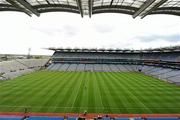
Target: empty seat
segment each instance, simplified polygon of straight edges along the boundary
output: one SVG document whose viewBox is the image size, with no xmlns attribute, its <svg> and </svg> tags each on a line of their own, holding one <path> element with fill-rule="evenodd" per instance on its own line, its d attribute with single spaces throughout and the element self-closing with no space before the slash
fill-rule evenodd
<svg viewBox="0 0 180 120">
<path fill-rule="evenodd" d="M 101 119 L 106 120 L 110 120 L 110 117 L 104 117 Z"/>
<path fill-rule="evenodd" d="M 140 118 L 134 118 L 134 120 L 143 120 Z"/>
<path fill-rule="evenodd" d="M 68 117 L 67 120 L 77 120 L 77 117 Z"/>
</svg>

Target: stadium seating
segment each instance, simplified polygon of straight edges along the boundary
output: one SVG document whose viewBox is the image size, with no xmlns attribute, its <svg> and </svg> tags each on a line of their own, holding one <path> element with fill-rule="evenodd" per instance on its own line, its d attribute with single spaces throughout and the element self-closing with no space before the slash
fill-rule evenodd
<svg viewBox="0 0 180 120">
<path fill-rule="evenodd" d="M 67 120 L 77 120 L 79 118 L 75 117 L 68 117 Z"/>
<path fill-rule="evenodd" d="M 159 79 L 165 80 L 178 85 L 180 82 L 180 70 L 176 70 L 169 68 L 157 67 L 153 66 L 149 66 L 133 65 L 123 65 L 117 64 L 119 65 L 113 64 L 75 64 L 53 63 L 46 69 L 50 70 L 65 71 L 89 71 L 106 72 L 117 72 L 119 71 L 124 72 L 129 71 L 133 71 L 137 72 L 139 68 L 140 69 L 141 69 L 144 74 L 149 75 L 155 77 Z"/>
<path fill-rule="evenodd" d="M 103 117 L 102 120 L 110 120 L 110 117 Z"/>
<path fill-rule="evenodd" d="M 0 116 L 0 120 L 85 120 L 86 118 L 70 117 L 64 118 L 64 117 L 48 116 L 31 116 L 27 117 L 21 116 Z M 177 117 L 173 117 L 172 118 L 170 117 L 165 118 L 167 117 L 159 117 L 155 118 L 157 117 L 149 118 L 144 118 L 136 117 L 132 118 L 132 117 L 130 118 L 126 117 L 128 118 L 124 117 L 116 117 L 118 118 L 113 118 L 113 120 L 179 120 L 179 118 Z M 96 119 L 94 120 L 98 119 L 99 120 L 99 119 L 104 120 L 112 120 L 112 118 L 108 117 L 98 117 L 93 119 Z"/>
<path fill-rule="evenodd" d="M 134 120 L 143 120 L 140 118 L 134 118 Z"/>
<path fill-rule="evenodd" d="M 23 120 L 23 117 L 10 116 L 0 116 L 0 120 Z"/>
<path fill-rule="evenodd" d="M 39 69 L 47 63 L 48 59 L 14 59 L 16 60 L 6 61 L 0 62 L 0 73 L 4 73 L 0 76 L 0 80 L 3 80 L 12 79 L 18 76 L 25 74 L 30 73 L 34 71 Z"/>
<path fill-rule="evenodd" d="M 29 117 L 28 120 L 64 120 L 64 118 L 62 117 L 45 117 L 39 116 L 41 117 Z"/>
<path fill-rule="evenodd" d="M 157 78 L 162 80 L 169 81 L 167 82 L 173 83 L 177 85 L 179 85 L 180 83 L 180 70 L 176 70 L 168 68 L 157 67 L 151 66 L 145 66 L 142 71 L 143 72 L 147 75 L 149 75 Z"/>
<path fill-rule="evenodd" d="M 67 71 L 83 71 L 110 72 L 127 72 L 129 71 L 136 72 L 140 71 L 147 75 L 155 77 L 169 82 L 174 83 L 177 85 L 180 84 L 180 69 L 175 68 L 179 65 L 177 64 L 172 62 L 178 62 L 180 59 L 180 53 L 176 52 L 159 52 L 129 53 L 110 52 L 102 52 L 88 50 L 84 52 L 83 50 L 78 52 L 75 52 L 75 50 L 65 51 L 61 50 L 63 51 L 55 51 L 52 57 L 52 64 L 47 67 L 48 70 Z M 167 62 L 169 61 L 173 63 L 172 64 Z M 165 62 L 160 63 L 162 62 L 161 61 L 167 61 Z M 175 64 L 175 66 L 172 65 Z"/>
<path fill-rule="evenodd" d="M 36 70 L 32 69 L 24 69 L 26 70 L 21 70 L 13 72 L 8 72 L 3 74 L 2 77 L 3 77 L 2 80 L 11 79 L 15 78 L 16 77 L 21 76 L 21 75 L 30 73 Z"/>
<path fill-rule="evenodd" d="M 142 58 L 145 59 L 158 60 L 167 61 L 171 61 L 178 62 L 179 60 L 180 53 L 173 53 L 169 52 L 171 53 L 155 53 L 147 54 L 143 54 Z"/>
<path fill-rule="evenodd" d="M 129 120 L 129 118 L 116 118 L 113 120 Z"/>
<path fill-rule="evenodd" d="M 136 71 L 138 70 L 138 66 L 136 65 L 122 65 L 106 64 L 69 64 L 65 63 L 67 64 L 61 63 L 54 63 L 47 67 L 47 70 L 51 70 L 64 71 L 92 71 L 107 72 L 122 71 Z"/>
<path fill-rule="evenodd" d="M 147 118 L 147 120 L 180 120 L 177 118 Z"/>
<path fill-rule="evenodd" d="M 17 59 L 19 60 L 15 60 L 26 66 L 31 68 L 32 67 L 40 67 L 45 65 L 48 60 L 49 59 Z"/>
<path fill-rule="evenodd" d="M 86 71 L 93 71 L 93 65 L 91 64 L 86 64 L 85 72 Z"/>
<path fill-rule="evenodd" d="M 153 60 L 170 61 L 179 62 L 180 58 L 180 53 L 175 52 L 165 53 L 167 52 L 161 53 L 163 52 L 157 53 L 159 52 L 149 53 L 126 53 L 110 52 L 95 52 L 91 51 L 87 52 L 61 52 L 57 51 L 54 53 L 52 58 L 57 60 L 59 59 L 63 60 L 61 59 L 68 59 L 73 58 L 80 59 L 78 58 L 95 59 L 127 59 L 132 60 L 130 59 L 139 60 L 141 59 L 146 60 Z"/>
<path fill-rule="evenodd" d="M 103 53 L 99 53 L 93 54 L 95 53 L 91 53 L 83 52 L 85 53 L 81 52 L 80 53 L 76 52 L 78 53 L 72 52 L 74 53 L 59 52 L 55 52 L 53 56 L 53 58 L 65 58 L 63 59 L 68 58 L 73 58 L 71 57 L 76 58 L 80 58 L 84 57 L 82 58 L 92 59 L 90 58 L 97 59 L 103 59 L 101 58 L 106 59 L 107 57 L 107 59 L 111 58 L 116 59 L 125 59 L 123 58 L 132 59 L 139 59 L 139 54 L 130 54 L 132 55 L 128 54 L 121 54 L 121 56 L 117 56 L 117 55 L 116 53 L 108 54 L 101 52 Z"/>
</svg>

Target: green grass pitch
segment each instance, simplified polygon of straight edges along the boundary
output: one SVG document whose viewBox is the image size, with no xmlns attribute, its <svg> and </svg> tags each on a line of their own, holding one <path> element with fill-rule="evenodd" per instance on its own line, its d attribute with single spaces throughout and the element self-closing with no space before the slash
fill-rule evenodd
<svg viewBox="0 0 180 120">
<path fill-rule="evenodd" d="M 68 72 L 46 71 L 40 71 L 19 77 L 13 80 L 4 81 L 0 81 L 0 112 L 23 112 L 24 108 L 28 108 L 28 112 L 49 112 L 72 113 L 83 113 L 86 109 L 87 113 L 180 113 L 180 88 L 176 86 L 142 74 L 133 72 Z"/>
</svg>

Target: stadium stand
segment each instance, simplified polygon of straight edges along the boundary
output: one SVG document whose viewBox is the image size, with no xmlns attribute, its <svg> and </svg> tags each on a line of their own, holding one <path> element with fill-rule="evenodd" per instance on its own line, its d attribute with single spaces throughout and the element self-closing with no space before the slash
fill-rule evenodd
<svg viewBox="0 0 180 120">
<path fill-rule="evenodd" d="M 28 120 L 64 120 L 64 118 L 62 117 L 44 117 L 40 116 L 42 117 L 37 117 L 33 116 L 35 117 L 29 117 Z"/>
<path fill-rule="evenodd" d="M 13 116 L 0 116 L 0 120 L 23 120 L 24 117 L 23 117 L 17 116 L 19 117 Z"/>
<path fill-rule="evenodd" d="M 49 59 L 18 59 L 20 60 L 15 60 L 26 66 L 30 68 L 38 68 L 44 66 L 48 60 Z"/>
<path fill-rule="evenodd" d="M 147 118 L 147 120 L 180 120 L 177 118 Z"/>
<path fill-rule="evenodd" d="M 34 71 L 39 69 L 43 66 L 45 65 L 48 60 L 49 59 L 14 59 L 16 60 L 6 61 L 0 62 L 0 80 L 3 80 L 12 79 L 21 75 L 22 75 L 33 72 Z"/>
<path fill-rule="evenodd" d="M 68 117 L 67 120 L 77 120 L 79 118 L 75 117 Z"/>
<path fill-rule="evenodd" d="M 134 118 L 134 120 L 143 120 L 140 118 Z"/>
<path fill-rule="evenodd" d="M 50 48 L 48 49 L 53 50 L 55 51 L 51 59 L 51 63 L 47 68 L 47 70 L 68 71 L 87 71 L 108 72 L 117 72 L 121 71 L 126 72 L 126 71 L 139 72 L 143 72 L 144 74 L 152 76 L 169 82 L 178 85 L 180 84 L 180 53 L 178 50 L 170 48 L 166 48 L 150 50 L 140 50 L 142 51 L 134 50 L 117 50 L 87 49 L 60 49 Z"/>
<path fill-rule="evenodd" d="M 102 120 L 110 120 L 110 118 L 108 117 L 103 117 Z"/>
<path fill-rule="evenodd" d="M 113 120 L 129 120 L 129 118 L 116 118 Z"/>
</svg>

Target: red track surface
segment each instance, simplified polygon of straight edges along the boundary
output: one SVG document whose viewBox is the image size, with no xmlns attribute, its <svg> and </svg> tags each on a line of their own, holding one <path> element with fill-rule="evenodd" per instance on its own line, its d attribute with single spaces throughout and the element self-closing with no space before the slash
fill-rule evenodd
<svg viewBox="0 0 180 120">
<path fill-rule="evenodd" d="M 35 113 L 31 112 L 33 113 L 29 113 L 13 112 L 0 112 L 0 116 L 54 116 L 65 117 L 69 116 L 74 117 L 81 117 L 89 119 L 95 118 L 99 116 L 101 117 L 105 117 L 107 116 L 112 118 L 119 117 L 139 117 L 143 118 L 152 117 L 180 117 L 180 114 L 100 114 L 94 113 L 96 114 L 90 113 L 85 115 L 82 113 L 79 114 L 75 113 Z"/>
</svg>

